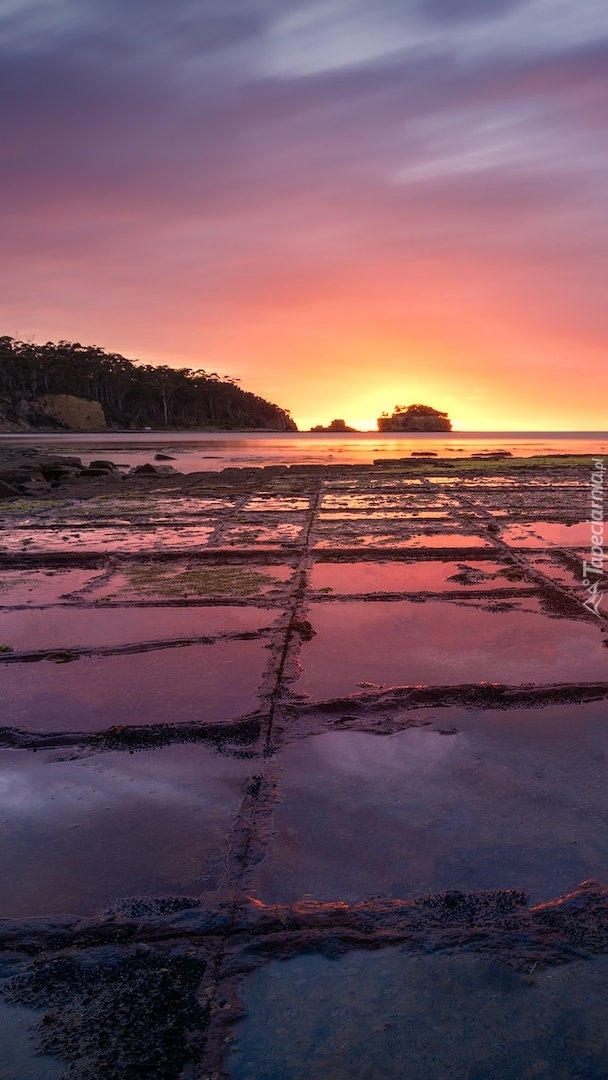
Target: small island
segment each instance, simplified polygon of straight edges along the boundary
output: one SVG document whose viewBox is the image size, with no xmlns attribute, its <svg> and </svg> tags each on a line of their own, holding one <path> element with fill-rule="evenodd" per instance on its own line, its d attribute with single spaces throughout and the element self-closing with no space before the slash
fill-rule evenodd
<svg viewBox="0 0 608 1080">
<path fill-rule="evenodd" d="M 316 433 L 353 433 L 359 430 L 349 426 L 348 427 L 343 419 L 334 419 L 328 426 L 318 425 L 310 428 L 310 431 Z"/>
<path fill-rule="evenodd" d="M 377 421 L 379 432 L 417 432 L 452 431 L 452 425 L 446 412 L 441 412 L 429 406 L 420 404 L 406 406 L 396 406 L 391 416 L 384 412 Z"/>
</svg>

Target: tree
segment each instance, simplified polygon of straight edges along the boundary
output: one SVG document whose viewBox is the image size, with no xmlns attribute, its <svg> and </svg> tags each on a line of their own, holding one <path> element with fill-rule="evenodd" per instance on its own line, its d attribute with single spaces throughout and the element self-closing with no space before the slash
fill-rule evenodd
<svg viewBox="0 0 608 1080">
<path fill-rule="evenodd" d="M 20 342 L 6 336 L 0 338 L 0 406 L 9 421 L 21 423 L 23 401 L 33 405 L 43 394 L 68 394 L 99 402 L 109 424 L 125 428 L 136 426 L 201 428 L 298 430 L 289 414 L 277 406 L 241 389 L 231 377 L 204 370 L 142 364 L 98 347 L 63 341 L 41 345 Z"/>
<path fill-rule="evenodd" d="M 385 412 L 377 420 L 379 431 L 450 431 L 452 426 L 447 413 L 439 411 L 429 406 L 420 404 L 414 404 L 409 406 L 396 406 L 393 413 L 389 418 Z"/>
</svg>

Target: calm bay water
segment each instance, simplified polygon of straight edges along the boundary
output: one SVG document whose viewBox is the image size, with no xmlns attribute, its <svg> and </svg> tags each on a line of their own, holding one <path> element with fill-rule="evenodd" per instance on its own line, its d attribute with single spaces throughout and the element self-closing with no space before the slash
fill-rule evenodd
<svg viewBox="0 0 608 1080">
<path fill-rule="evenodd" d="M 373 432 L 339 435 L 304 433 L 274 433 L 112 432 L 96 434 L 75 433 L 63 434 L 13 434 L 0 436 L 0 445 L 33 447 L 80 456 L 85 464 L 96 458 L 105 458 L 131 466 L 153 460 L 156 453 L 163 452 L 175 458 L 174 467 L 180 471 L 219 470 L 229 466 L 261 466 L 273 464 L 368 464 L 377 459 L 406 457 L 420 451 L 433 452 L 442 457 L 466 457 L 481 451 L 506 450 L 519 457 L 543 454 L 608 454 L 608 432 L 480 432 L 422 433 L 399 435 Z"/>
</svg>

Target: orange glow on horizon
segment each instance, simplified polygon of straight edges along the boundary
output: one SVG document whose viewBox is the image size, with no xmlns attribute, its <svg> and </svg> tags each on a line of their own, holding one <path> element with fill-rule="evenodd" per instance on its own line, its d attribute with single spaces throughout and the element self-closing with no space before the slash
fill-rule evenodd
<svg viewBox="0 0 608 1080">
<path fill-rule="evenodd" d="M 0 333 L 35 341 L 78 341 L 148 363 L 204 369 L 239 379 L 242 387 L 291 411 L 301 429 L 342 417 L 352 427 L 368 427 L 397 404 L 426 403 L 449 414 L 454 430 L 608 430 L 608 334 L 603 71 L 599 49 L 607 26 L 596 0 L 579 0 L 575 35 L 568 4 L 435 0 L 413 4 L 332 2 L 257 5 L 255 18 L 235 18 L 220 4 L 153 5 L 151 12 L 95 2 L 68 5 L 75 18 L 49 17 L 44 3 L 13 4 L 0 72 L 11 100 L 5 142 L 12 164 L 0 174 L 7 217 L 0 274 Z"/>
<path fill-rule="evenodd" d="M 69 315 L 54 306 L 43 311 L 35 329 L 36 340 L 78 339 L 147 363 L 206 369 L 239 379 L 242 387 L 290 410 L 300 430 L 338 418 L 358 429 L 376 430 L 376 418 L 400 404 L 424 403 L 448 413 L 455 431 L 607 430 L 608 426 L 608 369 L 600 335 L 570 324 L 559 305 L 560 291 L 569 284 L 556 279 L 552 296 L 541 304 L 533 266 L 519 268 L 469 260 L 422 259 L 404 276 L 403 268 L 378 256 L 374 265 L 341 267 L 318 280 L 287 284 L 276 267 L 269 270 L 264 287 L 245 282 L 216 297 L 212 318 L 201 319 L 194 285 L 177 280 L 173 290 L 155 283 L 143 308 L 115 304 L 110 324 L 105 309 L 88 308 Z"/>
<path fill-rule="evenodd" d="M 424 403 L 448 413 L 454 431 L 608 430 L 608 367 L 599 337 L 561 321 L 564 313 L 555 308 L 552 326 L 546 305 L 540 305 L 532 267 L 509 267 L 465 261 L 419 260 L 419 274 L 410 272 L 405 282 L 396 265 L 378 258 L 375 267 L 352 266 L 327 281 L 308 282 L 295 292 L 272 275 L 265 291 L 244 289 L 229 300 L 212 325 L 203 326 L 193 316 L 190 296 L 182 294 L 179 313 L 172 319 L 175 352 L 168 361 L 165 347 L 138 353 L 143 360 L 204 368 L 239 378 L 243 387 L 289 409 L 301 431 L 340 418 L 356 429 L 377 430 L 376 418 L 400 404 Z M 548 311 L 559 301 L 558 281 Z M 587 384 L 579 377 L 584 370 L 590 376 Z M 140 329 L 150 341 L 148 327 Z"/>
</svg>

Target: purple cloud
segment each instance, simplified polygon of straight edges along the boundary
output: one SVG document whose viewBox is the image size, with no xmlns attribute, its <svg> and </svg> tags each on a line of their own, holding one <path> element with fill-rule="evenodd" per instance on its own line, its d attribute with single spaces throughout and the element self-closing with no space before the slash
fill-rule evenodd
<svg viewBox="0 0 608 1080">
<path fill-rule="evenodd" d="M 27 308 L 26 281 L 43 281 L 47 268 L 93 290 L 117 268 L 137 290 L 153 280 L 200 292 L 211 319 L 218 299 L 282 277 L 286 284 L 338 278 L 353 261 L 408 266 L 418 258 L 500 260 L 510 270 L 517 259 L 550 287 L 558 274 L 575 281 L 564 309 L 574 325 L 604 326 L 594 276 L 606 272 L 604 181 L 607 165 L 604 135 L 608 48 L 608 13 L 589 0 L 551 0 L 378 0 L 327 0 L 323 3 L 208 0 L 201 6 L 186 0 L 138 0 L 126 6 L 116 0 L 9 0 L 0 19 L 1 193 L 7 296 Z"/>
</svg>

